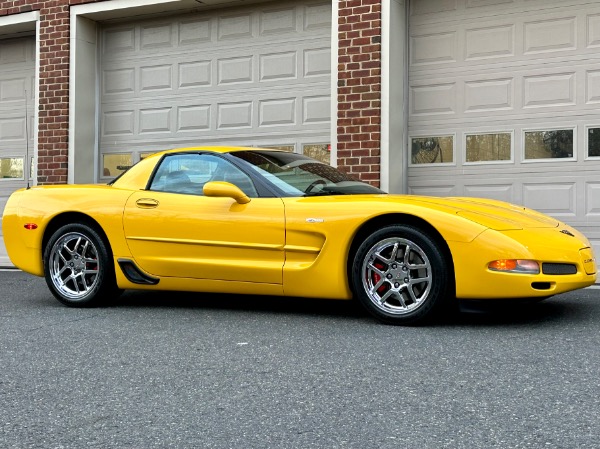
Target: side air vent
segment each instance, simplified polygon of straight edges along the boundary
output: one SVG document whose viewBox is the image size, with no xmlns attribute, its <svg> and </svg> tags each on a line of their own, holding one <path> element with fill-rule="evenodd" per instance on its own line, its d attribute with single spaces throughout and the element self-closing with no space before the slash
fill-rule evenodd
<svg viewBox="0 0 600 449">
<path fill-rule="evenodd" d="M 576 265 L 572 264 L 558 263 L 542 263 L 542 270 L 543 274 L 554 275 L 569 275 L 577 273 L 577 269 Z"/>
<path fill-rule="evenodd" d="M 135 284 L 150 285 L 155 285 L 159 283 L 160 279 L 151 276 L 143 272 L 138 267 L 132 260 L 126 259 L 118 259 L 118 263 L 122 271 L 127 279 L 131 282 Z"/>
</svg>

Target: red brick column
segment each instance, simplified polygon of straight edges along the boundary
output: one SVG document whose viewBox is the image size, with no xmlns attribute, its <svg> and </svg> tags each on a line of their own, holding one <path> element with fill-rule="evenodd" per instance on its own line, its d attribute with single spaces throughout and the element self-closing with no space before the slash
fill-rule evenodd
<svg viewBox="0 0 600 449">
<path fill-rule="evenodd" d="M 337 128 L 338 142 L 337 149 L 338 165 L 340 169 L 376 186 L 380 186 L 380 161 L 381 85 L 381 0 L 339 0 L 338 29 L 339 48 L 338 53 L 338 105 Z"/>
<path fill-rule="evenodd" d="M 39 97 L 38 170 L 38 184 L 44 184 L 67 183 L 69 118 L 69 8 L 65 1 L 62 5 L 43 7 L 40 12 L 40 62 Z M 49 5 L 60 2 L 44 2 Z"/>
<path fill-rule="evenodd" d="M 37 179 L 39 185 L 67 183 L 69 119 L 69 61 L 70 57 L 69 44 L 69 4 L 88 3 L 95 0 L 20 0 L 4 1 L 0 0 L 0 16 L 36 11 L 40 11 L 40 44 L 39 103 Z"/>
</svg>

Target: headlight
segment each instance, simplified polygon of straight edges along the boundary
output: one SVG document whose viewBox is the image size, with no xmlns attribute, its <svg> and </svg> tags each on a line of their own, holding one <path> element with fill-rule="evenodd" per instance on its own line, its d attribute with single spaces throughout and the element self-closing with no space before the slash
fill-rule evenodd
<svg viewBox="0 0 600 449">
<path fill-rule="evenodd" d="M 539 274 L 540 270 L 539 265 L 537 261 L 530 260 L 512 259 L 503 259 L 499 260 L 493 261 L 488 264 L 488 269 L 492 271 L 507 272 L 512 273 L 516 273 Z"/>
</svg>

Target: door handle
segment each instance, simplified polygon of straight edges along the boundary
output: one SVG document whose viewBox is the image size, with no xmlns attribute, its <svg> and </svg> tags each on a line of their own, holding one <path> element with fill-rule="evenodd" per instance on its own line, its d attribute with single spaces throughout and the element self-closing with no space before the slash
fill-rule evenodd
<svg viewBox="0 0 600 449">
<path fill-rule="evenodd" d="M 154 199 L 148 198 L 141 198 L 136 201 L 136 205 L 141 208 L 155 208 L 159 205 L 159 201 Z"/>
</svg>

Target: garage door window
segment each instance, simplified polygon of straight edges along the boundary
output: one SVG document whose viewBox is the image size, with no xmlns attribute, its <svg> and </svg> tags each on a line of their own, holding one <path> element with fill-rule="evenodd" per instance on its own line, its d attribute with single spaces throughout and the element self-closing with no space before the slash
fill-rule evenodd
<svg viewBox="0 0 600 449">
<path fill-rule="evenodd" d="M 302 151 L 305 156 L 311 157 L 324 163 L 329 165 L 331 159 L 330 146 L 327 144 L 308 144 L 304 145 Z"/>
<path fill-rule="evenodd" d="M 600 157 L 600 127 L 590 127 L 587 131 L 587 157 Z"/>
<path fill-rule="evenodd" d="M 23 166 L 24 162 L 24 158 L 0 158 L 0 179 L 24 179 Z"/>
<path fill-rule="evenodd" d="M 415 165 L 426 164 L 431 164 L 454 163 L 454 135 L 448 135 L 446 136 L 413 137 L 411 140 L 411 164 Z"/>
<path fill-rule="evenodd" d="M 512 159 L 512 133 L 506 132 L 504 133 L 470 134 L 466 135 L 466 141 L 465 145 L 466 151 L 466 156 L 465 160 L 467 163 L 490 162 L 502 162 L 506 161 L 510 162 Z"/>
<path fill-rule="evenodd" d="M 525 160 L 545 160 L 574 158 L 574 129 L 557 129 L 555 130 L 544 130 L 526 131 L 524 136 Z"/>
<path fill-rule="evenodd" d="M 132 159 L 131 153 L 126 153 L 122 154 L 103 154 L 103 166 L 102 177 L 115 177 L 122 173 L 129 168 L 133 164 Z"/>
</svg>

